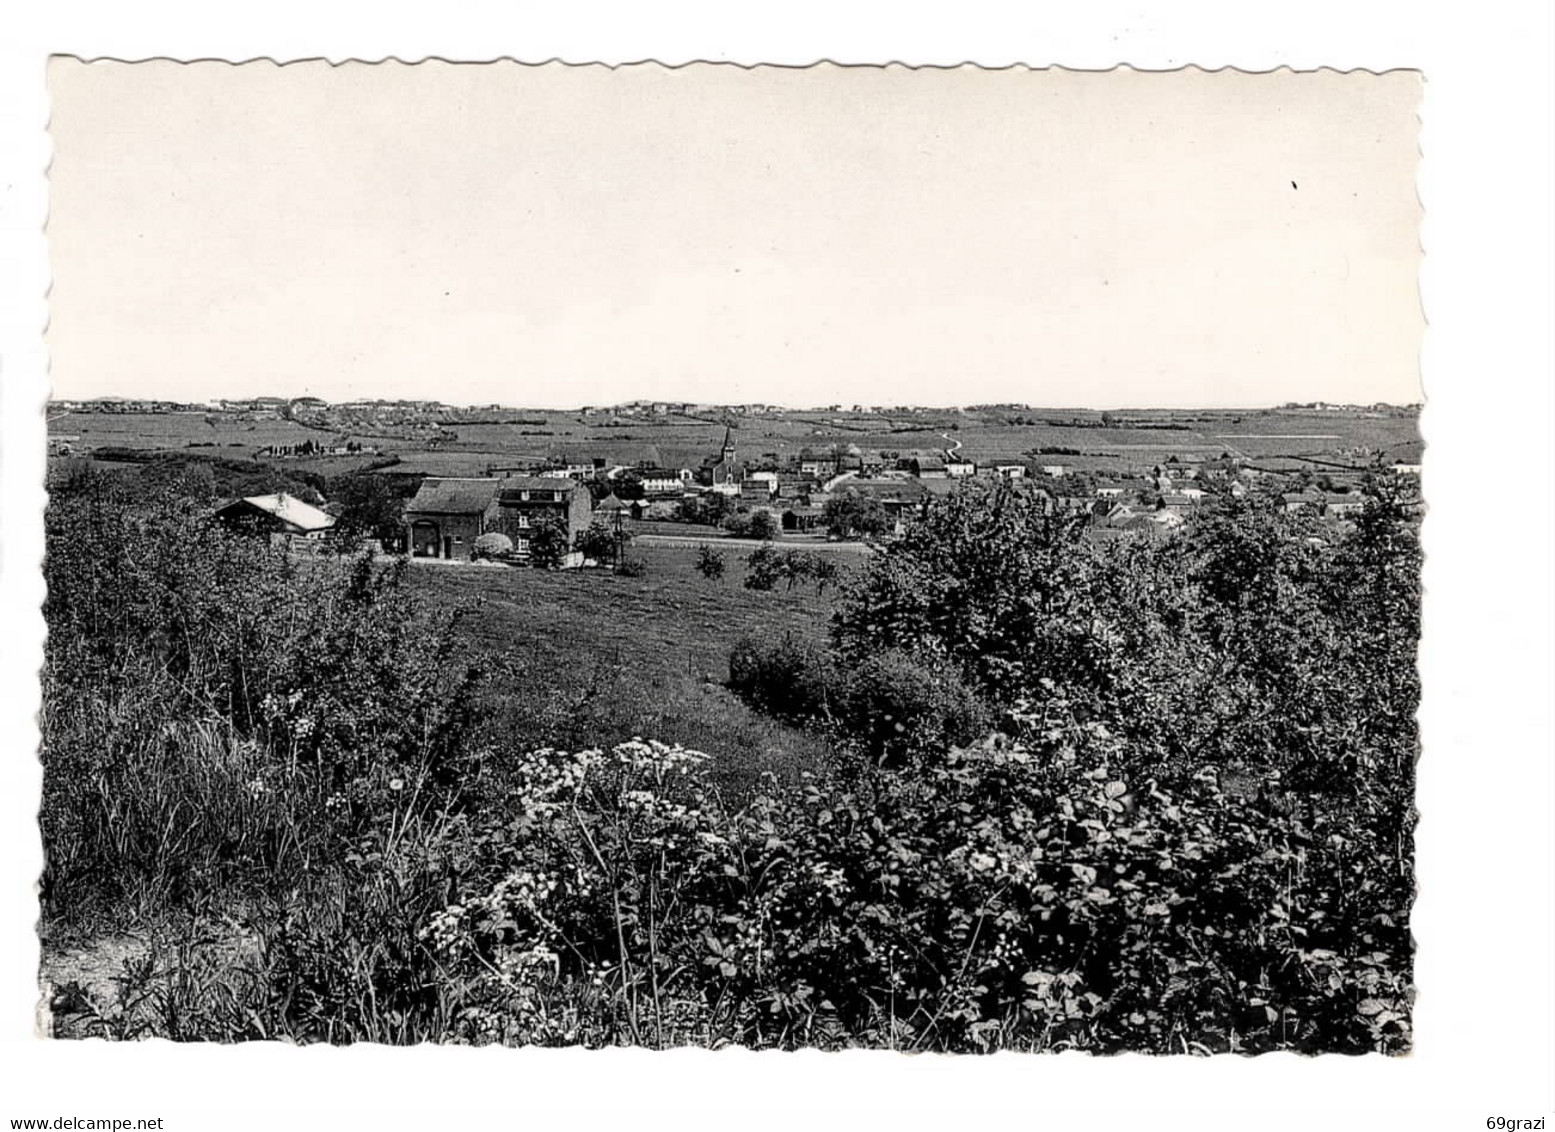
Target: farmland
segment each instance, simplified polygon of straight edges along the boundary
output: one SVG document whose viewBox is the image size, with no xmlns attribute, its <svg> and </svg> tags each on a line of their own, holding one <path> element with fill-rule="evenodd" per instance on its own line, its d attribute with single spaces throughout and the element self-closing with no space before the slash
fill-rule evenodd
<svg viewBox="0 0 1555 1132">
<path fill-rule="evenodd" d="M 805 449 L 854 444 L 886 455 L 936 451 L 959 444 L 959 454 L 982 463 L 1033 458 L 1047 448 L 1078 469 L 1126 474 L 1156 464 L 1171 455 L 1231 456 L 1292 468 L 1311 461 L 1363 464 L 1373 460 L 1418 462 L 1421 446 L 1415 413 L 1403 410 L 1293 409 L 1093 412 L 1085 409 L 926 409 L 852 413 L 769 409 L 761 412 L 639 413 L 515 410 L 478 414 L 466 409 L 428 413 L 413 429 L 335 410 L 294 419 L 249 419 L 249 414 L 229 412 L 61 412 L 49 418 L 50 435 L 73 438 L 76 449 L 108 447 L 201 452 L 252 458 L 268 445 L 355 440 L 398 458 L 397 474 L 478 476 L 509 463 L 538 460 L 694 468 L 719 447 L 726 425 L 731 425 L 743 460 L 783 462 Z"/>
</svg>

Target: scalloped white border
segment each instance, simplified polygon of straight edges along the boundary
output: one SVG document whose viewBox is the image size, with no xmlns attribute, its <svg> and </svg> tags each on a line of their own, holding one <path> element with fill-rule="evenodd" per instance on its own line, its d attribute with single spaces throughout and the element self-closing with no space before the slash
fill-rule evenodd
<svg viewBox="0 0 1555 1132">
<path fill-rule="evenodd" d="M 481 1109 L 503 1125 L 647 1125 L 961 1127 L 1001 1114 L 1023 1126 L 1062 1121 L 1090 1127 L 1480 1127 L 1487 1117 L 1546 1115 L 1552 1107 L 1551 894 L 1551 531 L 1551 109 L 1550 8 L 1546 0 L 1497 0 L 1464 6 L 1321 0 L 1289 5 L 1098 3 L 1040 8 L 1014 3 L 847 5 L 800 0 L 763 9 L 727 4 L 596 4 L 583 11 L 502 11 L 496 3 L 330 5 L 290 0 L 244 9 L 210 4 L 23 1 L 0 44 L 0 464 L 0 711 L 5 899 L 0 1117 L 166 1115 L 168 1128 L 418 1127 L 435 1118 L 457 1126 Z M 890 1055 L 317 1049 L 44 1043 L 30 1037 L 35 965 L 36 729 L 43 449 L 46 165 L 44 58 L 49 51 L 116 58 L 534 59 L 805 64 L 815 61 L 1016 64 L 1174 69 L 1184 64 L 1425 71 L 1422 172 L 1428 494 L 1425 757 L 1421 770 L 1418 1041 L 1410 1059 L 907 1058 Z"/>
</svg>

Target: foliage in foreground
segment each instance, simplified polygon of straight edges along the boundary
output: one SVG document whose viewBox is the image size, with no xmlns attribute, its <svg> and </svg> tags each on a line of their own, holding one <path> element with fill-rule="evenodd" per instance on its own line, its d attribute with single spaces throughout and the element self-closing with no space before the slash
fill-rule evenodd
<svg viewBox="0 0 1555 1132">
<path fill-rule="evenodd" d="M 1030 719 L 1031 735 L 955 750 L 917 774 L 870 774 L 848 791 L 772 790 L 732 813 L 703 780 L 701 754 L 641 741 L 604 751 L 535 751 L 515 768 L 508 821 L 416 817 L 410 798 L 395 810 L 418 834 L 395 839 L 396 819 L 370 834 L 314 898 L 262 918 L 256 955 L 222 983 L 166 982 L 146 1028 L 166 1033 L 162 1015 L 181 1017 L 187 1036 L 349 1040 L 723 1045 L 1190 1052 L 1403 1050 L 1408 1042 L 1407 938 L 1393 885 L 1377 882 L 1368 835 L 1330 820 L 1272 812 L 1223 793 L 1209 775 L 1176 792 L 1111 776 L 1117 741 L 1093 726 Z"/>
<path fill-rule="evenodd" d="M 875 752 L 863 738 L 831 773 L 726 801 L 699 753 L 641 740 L 605 749 L 511 751 L 488 745 L 468 715 L 475 675 L 450 662 L 446 622 L 427 617 L 406 594 L 401 573 L 365 562 L 295 564 L 172 503 L 133 511 L 88 489 L 51 504 L 43 813 L 46 923 L 65 928 L 128 912 L 168 932 L 167 948 L 126 970 L 120 1004 L 91 1003 L 84 1030 L 120 1037 L 651 1044 L 1194 1052 L 1405 1050 L 1409 1046 L 1412 732 L 1412 537 L 1378 510 L 1339 548 L 1322 552 L 1271 523 L 1241 518 L 1174 570 L 1114 573 L 1153 617 L 1193 612 L 1186 646 L 1161 623 L 1121 621 L 1128 603 L 1105 605 L 1071 549 L 1000 545 L 1003 572 L 967 565 L 911 539 L 853 591 L 842 629 L 879 635 L 857 658 L 863 696 L 918 690 L 929 709 L 952 687 L 999 705 L 1000 729 L 986 740 L 912 724 L 913 741 Z M 1143 720 L 1125 712 L 1153 675 L 1178 697 L 1218 687 L 1188 661 L 1218 654 L 1235 704 L 1296 712 L 1287 680 L 1314 700 L 1290 726 L 1322 725 L 1313 736 L 1228 740 L 1167 697 Z M 1037 652 L 1006 627 L 1036 572 L 1073 579 L 1070 592 L 1043 589 L 1052 620 Z M 924 587 L 959 601 L 921 623 L 868 613 L 911 605 Z M 247 942 L 207 933 L 220 913 L 248 922 Z M 1230 788 L 1249 763 L 1263 771 L 1264 789 Z M 1364 694 L 1347 682 L 1358 670 L 1377 675 Z M 1171 547 L 1128 549 L 1170 564 Z M 1350 592 L 1329 593 L 1326 572 L 1338 571 Z M 1299 641 L 1282 627 L 1304 610 Z M 882 715 L 870 700 L 851 719 Z"/>
</svg>

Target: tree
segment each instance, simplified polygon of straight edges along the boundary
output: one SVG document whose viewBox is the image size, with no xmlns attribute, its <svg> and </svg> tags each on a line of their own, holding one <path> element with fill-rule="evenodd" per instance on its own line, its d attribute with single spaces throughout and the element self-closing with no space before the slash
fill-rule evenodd
<svg viewBox="0 0 1555 1132">
<path fill-rule="evenodd" d="M 576 535 L 574 541 L 574 549 L 581 553 L 584 557 L 600 563 L 618 560 L 623 546 L 631 537 L 630 533 L 623 530 L 618 531 L 599 520 L 595 520 L 585 529 Z"/>
<path fill-rule="evenodd" d="M 696 525 L 719 526 L 734 508 L 729 496 L 715 492 L 707 492 L 681 500 L 677 508 L 679 521 Z"/>
<path fill-rule="evenodd" d="M 1084 517 L 1049 513 L 1042 498 L 1001 483 L 973 483 L 932 503 L 923 520 L 910 527 L 905 536 L 872 557 L 851 600 L 838 612 L 833 635 L 843 652 L 859 660 L 885 649 L 945 657 L 962 666 L 977 683 L 1018 685 L 1065 668 L 1090 663 L 1080 654 L 1091 620 L 1082 614 L 1090 599 L 1091 554 L 1082 544 Z"/>
<path fill-rule="evenodd" d="M 748 531 L 748 537 L 765 541 L 770 540 L 779 534 L 779 524 L 770 511 L 760 510 L 752 514 Z"/>
<path fill-rule="evenodd" d="M 891 527 L 891 519 L 879 500 L 851 490 L 846 490 L 826 502 L 823 508 L 822 517 L 827 524 L 829 533 L 838 538 L 852 538 L 858 536 L 879 536 Z"/>
<path fill-rule="evenodd" d="M 530 564 L 543 569 L 558 569 L 563 563 L 568 550 L 567 528 L 564 522 L 558 518 L 548 517 L 540 520 L 530 530 L 529 542 Z"/>
<path fill-rule="evenodd" d="M 779 525 L 770 512 L 764 509 L 752 512 L 744 512 L 733 515 L 724 520 L 724 527 L 732 537 L 764 541 L 769 541 L 779 534 Z"/>
<path fill-rule="evenodd" d="M 828 585 L 834 585 L 841 576 L 841 569 L 835 560 L 824 553 L 812 553 L 811 560 L 811 577 L 816 583 L 818 595 L 822 595 Z"/>
<path fill-rule="evenodd" d="M 400 522 L 404 501 L 390 488 L 387 477 L 370 474 L 347 474 L 328 483 L 330 495 L 341 508 L 333 531 L 335 539 L 354 545 L 363 539 L 378 539 L 386 545 L 396 542 L 400 536 Z"/>
<path fill-rule="evenodd" d="M 781 575 L 786 581 L 786 589 L 791 592 L 795 585 L 812 576 L 814 556 L 807 552 L 789 548 L 779 553 L 778 565 Z"/>
<path fill-rule="evenodd" d="M 634 501 L 643 499 L 645 495 L 642 472 L 637 469 L 630 468 L 622 470 L 611 482 L 616 496 L 624 501 Z"/>
<path fill-rule="evenodd" d="M 777 581 L 785 576 L 779 552 L 769 543 L 763 545 L 747 557 L 747 574 L 744 581 L 745 587 L 753 590 L 768 591 L 774 589 Z"/>
<path fill-rule="evenodd" d="M 695 567 L 704 577 L 710 580 L 720 579 L 725 574 L 726 566 L 724 553 L 706 544 L 702 544 L 698 548 Z"/>
</svg>

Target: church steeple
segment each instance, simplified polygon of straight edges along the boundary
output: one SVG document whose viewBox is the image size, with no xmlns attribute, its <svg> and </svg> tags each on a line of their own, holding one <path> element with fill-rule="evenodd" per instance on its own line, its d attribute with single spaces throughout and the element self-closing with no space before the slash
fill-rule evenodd
<svg viewBox="0 0 1555 1132">
<path fill-rule="evenodd" d="M 721 451 L 721 462 L 731 464 L 735 461 L 736 451 L 735 443 L 732 436 L 732 427 L 726 424 L 726 431 Z"/>
</svg>

